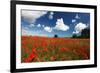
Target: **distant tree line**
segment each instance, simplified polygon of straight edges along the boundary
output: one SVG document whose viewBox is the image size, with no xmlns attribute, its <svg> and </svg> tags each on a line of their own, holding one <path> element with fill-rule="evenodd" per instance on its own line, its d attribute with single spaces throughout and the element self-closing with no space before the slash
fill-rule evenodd
<svg viewBox="0 0 100 73">
<path fill-rule="evenodd" d="M 72 38 L 90 38 L 90 29 L 86 28 L 87 29 L 83 29 L 81 33 L 81 35 L 74 34 L 73 33 Z"/>
<path fill-rule="evenodd" d="M 90 29 L 88 28 L 84 29 L 83 29 L 80 35 L 74 34 L 73 34 L 71 38 L 90 38 Z M 56 34 L 53 36 L 56 38 L 58 38 L 58 35 Z"/>
</svg>

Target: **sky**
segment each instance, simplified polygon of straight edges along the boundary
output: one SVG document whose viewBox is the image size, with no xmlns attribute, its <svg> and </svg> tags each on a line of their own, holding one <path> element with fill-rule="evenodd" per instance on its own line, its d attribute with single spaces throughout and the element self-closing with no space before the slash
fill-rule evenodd
<svg viewBox="0 0 100 73">
<path fill-rule="evenodd" d="M 70 37 L 74 34 L 80 34 L 82 30 L 86 28 L 90 28 L 90 13 L 86 13 L 72 12 L 60 12 L 56 11 L 58 12 L 54 11 L 44 11 L 28 10 L 21 10 L 21 24 L 22 36 L 41 36 L 50 37 L 54 37 L 55 34 L 59 36 L 57 37 Z"/>
</svg>

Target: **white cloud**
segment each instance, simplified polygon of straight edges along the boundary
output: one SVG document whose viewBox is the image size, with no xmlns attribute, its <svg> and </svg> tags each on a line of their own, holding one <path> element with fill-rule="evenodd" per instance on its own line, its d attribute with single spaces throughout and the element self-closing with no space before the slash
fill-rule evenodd
<svg viewBox="0 0 100 73">
<path fill-rule="evenodd" d="M 75 23 L 77 21 L 74 19 L 72 19 L 72 23 Z"/>
<path fill-rule="evenodd" d="M 90 28 L 90 24 L 88 22 L 87 27 L 88 28 Z"/>
<path fill-rule="evenodd" d="M 49 19 L 53 19 L 54 12 L 50 12 L 49 17 Z"/>
<path fill-rule="evenodd" d="M 53 13 L 55 12 L 50 12 L 51 15 L 55 14 Z"/>
<path fill-rule="evenodd" d="M 77 13 L 75 17 L 76 19 L 80 19 L 79 15 Z"/>
<path fill-rule="evenodd" d="M 40 30 L 36 30 L 34 31 L 29 29 L 29 27 L 27 30 L 27 27 L 22 27 L 22 36 L 39 36 L 43 35 L 42 31 Z"/>
<path fill-rule="evenodd" d="M 43 28 L 45 29 L 44 30 L 48 32 L 52 32 L 52 28 L 47 26 Z"/>
<path fill-rule="evenodd" d="M 40 23 L 39 25 L 38 23 L 37 27 L 41 27 Z"/>
<path fill-rule="evenodd" d="M 34 32 L 30 30 L 26 30 L 25 28 L 22 28 L 22 36 L 48 36 L 46 34 L 42 33 L 40 32 L 42 31 L 36 31 Z"/>
<path fill-rule="evenodd" d="M 47 11 L 38 11 L 26 10 L 22 10 L 22 15 L 21 15 L 23 18 L 24 19 L 28 22 L 30 23 L 34 23 L 36 20 L 37 19 L 46 14 L 47 14 Z"/>
<path fill-rule="evenodd" d="M 81 32 L 83 29 L 87 28 L 87 25 L 83 23 L 79 22 L 81 23 L 76 24 L 75 29 L 74 27 L 75 31 L 73 31 L 73 34 L 77 34 Z"/>
<path fill-rule="evenodd" d="M 34 27 L 35 25 L 34 24 L 30 24 L 29 27 Z"/>
<path fill-rule="evenodd" d="M 24 29 L 27 30 L 30 28 L 24 26 Z"/>
<path fill-rule="evenodd" d="M 46 26 L 42 25 L 43 28 Z"/>
<path fill-rule="evenodd" d="M 73 34 L 78 34 L 80 32 L 78 31 L 73 31 Z"/>
<path fill-rule="evenodd" d="M 63 18 L 59 19 L 58 18 L 55 26 L 54 29 L 58 30 L 67 31 L 69 28 L 69 26 L 64 24 Z"/>
<path fill-rule="evenodd" d="M 22 36 L 28 36 L 32 35 L 32 31 L 27 30 L 29 29 L 22 28 Z"/>
</svg>

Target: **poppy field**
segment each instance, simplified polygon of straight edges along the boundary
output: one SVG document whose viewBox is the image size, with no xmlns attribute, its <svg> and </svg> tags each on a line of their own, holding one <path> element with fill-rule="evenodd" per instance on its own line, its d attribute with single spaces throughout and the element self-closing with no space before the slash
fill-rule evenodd
<svg viewBox="0 0 100 73">
<path fill-rule="evenodd" d="M 88 39 L 71 38 L 54 38 L 46 37 L 30 36 L 22 36 L 21 39 L 21 62 L 23 63 L 38 62 L 42 62 L 57 61 L 63 61 L 78 60 L 86 60 L 90 58 L 90 40 Z"/>
</svg>

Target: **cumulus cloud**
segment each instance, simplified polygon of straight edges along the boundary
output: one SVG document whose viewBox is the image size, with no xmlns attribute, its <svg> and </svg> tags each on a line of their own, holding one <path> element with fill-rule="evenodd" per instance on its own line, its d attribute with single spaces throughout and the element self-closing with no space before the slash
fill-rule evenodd
<svg viewBox="0 0 100 73">
<path fill-rule="evenodd" d="M 63 31 L 67 31 L 69 28 L 69 26 L 64 24 L 63 18 L 59 19 L 58 18 L 55 26 L 54 29 Z"/>
<path fill-rule="evenodd" d="M 28 36 L 32 35 L 32 31 L 27 30 L 29 29 L 23 28 L 22 29 L 22 36 Z"/>
<path fill-rule="evenodd" d="M 26 30 L 25 28 L 22 28 L 22 36 L 48 36 L 46 34 L 42 33 L 40 32 L 42 31 L 36 31 L 34 32 L 30 30 Z"/>
<path fill-rule="evenodd" d="M 77 21 L 74 19 L 72 19 L 72 23 L 75 23 Z"/>
<path fill-rule="evenodd" d="M 73 34 L 78 34 L 80 32 L 78 31 L 73 31 Z"/>
<path fill-rule="evenodd" d="M 88 28 L 90 28 L 90 24 L 88 22 L 87 27 Z"/>
<path fill-rule="evenodd" d="M 77 34 L 81 32 L 83 29 L 87 28 L 87 25 L 83 23 L 79 22 L 81 23 L 76 24 L 75 29 L 74 27 L 75 31 L 73 31 L 73 34 Z"/>
<path fill-rule="evenodd" d="M 29 27 L 34 27 L 35 25 L 34 24 L 30 24 Z"/>
<path fill-rule="evenodd" d="M 46 26 L 42 25 L 43 28 Z"/>
<path fill-rule="evenodd" d="M 49 19 L 53 19 L 54 12 L 50 12 L 49 17 Z"/>
<path fill-rule="evenodd" d="M 74 19 L 72 19 L 72 23 L 78 22 L 77 21 L 77 19 L 80 19 L 79 15 L 77 13 Z"/>
<path fill-rule="evenodd" d="M 30 23 L 34 23 L 37 19 L 46 14 L 47 14 L 47 11 L 38 11 L 26 10 L 22 10 L 21 15 L 23 19 Z"/>
<path fill-rule="evenodd" d="M 40 23 L 39 25 L 38 23 L 37 27 L 41 27 Z"/>
<path fill-rule="evenodd" d="M 45 29 L 44 30 L 48 32 L 52 32 L 52 28 L 47 26 L 43 28 Z"/>
<path fill-rule="evenodd" d="M 75 17 L 76 19 L 80 19 L 79 15 L 77 13 Z"/>
</svg>

